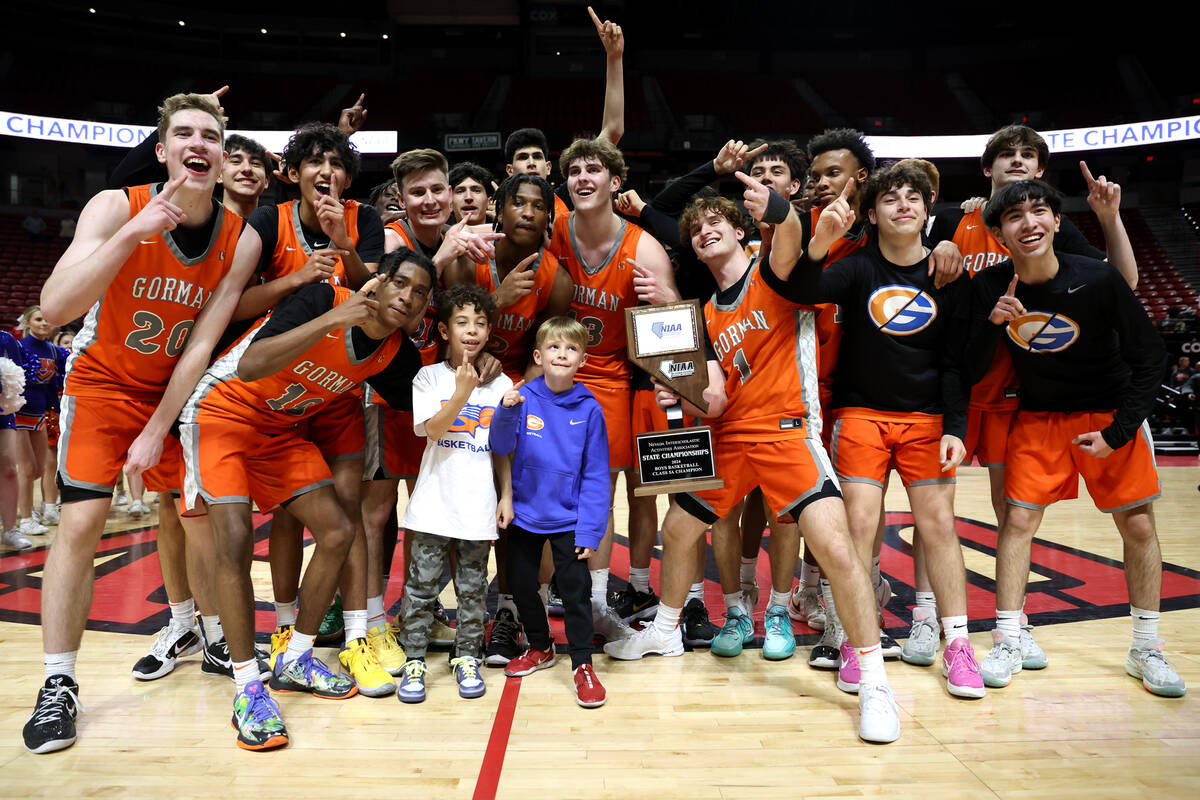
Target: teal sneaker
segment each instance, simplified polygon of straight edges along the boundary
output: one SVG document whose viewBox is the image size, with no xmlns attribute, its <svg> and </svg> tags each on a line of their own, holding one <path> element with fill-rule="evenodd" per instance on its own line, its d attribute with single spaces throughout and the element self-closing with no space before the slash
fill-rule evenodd
<svg viewBox="0 0 1200 800">
<path fill-rule="evenodd" d="M 358 693 L 357 685 L 352 678 L 332 672 L 321 660 L 315 657 L 311 648 L 299 658 L 285 665 L 277 658 L 275 670 L 270 680 L 270 688 L 284 692 L 306 692 L 323 699 L 347 699 Z"/>
<path fill-rule="evenodd" d="M 237 744 L 240 748 L 253 751 L 272 749 L 286 745 L 290 741 L 278 706 L 260 681 L 253 681 L 236 695 L 232 720 L 232 725 L 238 733 Z"/>
<path fill-rule="evenodd" d="M 764 617 L 764 641 L 762 650 L 764 658 L 771 660 L 782 660 L 788 658 L 795 652 L 796 642 L 791 620 L 784 605 L 775 605 L 767 608 Z"/>
<path fill-rule="evenodd" d="M 335 595 L 333 600 L 319 626 L 316 637 L 317 641 L 322 643 L 341 640 L 344 632 L 343 607 L 340 595 Z"/>
<path fill-rule="evenodd" d="M 714 655 L 725 657 L 735 657 L 741 653 L 744 645 L 753 641 L 754 635 L 754 624 L 752 619 L 739 607 L 728 608 L 725 623 L 711 644 L 711 650 Z"/>
</svg>

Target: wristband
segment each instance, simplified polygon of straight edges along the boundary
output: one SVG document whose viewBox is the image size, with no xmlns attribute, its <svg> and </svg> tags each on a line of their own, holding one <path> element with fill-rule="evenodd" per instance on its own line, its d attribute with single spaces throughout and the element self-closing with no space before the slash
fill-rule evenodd
<svg viewBox="0 0 1200 800">
<path fill-rule="evenodd" d="M 762 222 L 772 224 L 778 224 L 785 221 L 791 208 L 790 204 L 787 199 L 773 190 L 768 189 L 769 196 L 763 217 Z"/>
</svg>

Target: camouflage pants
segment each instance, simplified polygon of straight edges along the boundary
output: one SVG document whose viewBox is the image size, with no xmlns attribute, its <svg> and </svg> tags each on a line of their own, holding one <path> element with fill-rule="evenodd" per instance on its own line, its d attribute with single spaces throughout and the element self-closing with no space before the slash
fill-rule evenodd
<svg viewBox="0 0 1200 800">
<path fill-rule="evenodd" d="M 405 614 L 401 644 L 409 658 L 425 657 L 434 618 L 434 609 L 448 552 L 452 547 L 457 554 L 454 582 L 457 592 L 457 625 L 453 656 L 482 657 L 486 619 L 487 567 L 491 542 L 455 539 L 408 530 L 405 535 L 411 537 L 411 563 L 408 568 L 405 586 Z"/>
</svg>

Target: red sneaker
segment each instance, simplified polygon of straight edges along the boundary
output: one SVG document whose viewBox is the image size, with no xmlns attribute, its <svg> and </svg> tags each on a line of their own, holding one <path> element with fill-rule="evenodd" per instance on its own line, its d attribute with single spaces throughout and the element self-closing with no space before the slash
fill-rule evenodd
<svg viewBox="0 0 1200 800">
<path fill-rule="evenodd" d="M 519 656 L 511 660 L 505 665 L 504 672 L 507 677 L 519 677 L 528 675 L 537 670 L 549 668 L 555 663 L 556 657 L 554 648 L 552 643 L 548 651 L 541 651 L 531 647 Z"/>
<path fill-rule="evenodd" d="M 574 671 L 574 679 L 577 703 L 582 707 L 591 708 L 602 706 L 606 700 L 606 691 L 597 678 L 591 664 L 583 664 Z"/>
</svg>

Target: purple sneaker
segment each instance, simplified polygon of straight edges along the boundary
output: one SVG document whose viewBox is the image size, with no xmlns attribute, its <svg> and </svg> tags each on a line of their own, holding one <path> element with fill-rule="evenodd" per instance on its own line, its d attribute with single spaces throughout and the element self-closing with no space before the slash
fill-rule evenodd
<svg viewBox="0 0 1200 800">
<path fill-rule="evenodd" d="M 946 678 L 949 691 L 952 695 L 965 698 L 983 698 L 986 693 L 979 665 L 975 658 L 973 648 L 966 637 L 960 637 L 944 648 L 943 655 L 943 674 Z"/>
<path fill-rule="evenodd" d="M 847 693 L 855 693 L 859 692 L 860 670 L 856 649 L 847 641 L 843 641 L 840 647 L 840 664 L 838 669 L 837 684 L 838 688 Z"/>
</svg>

